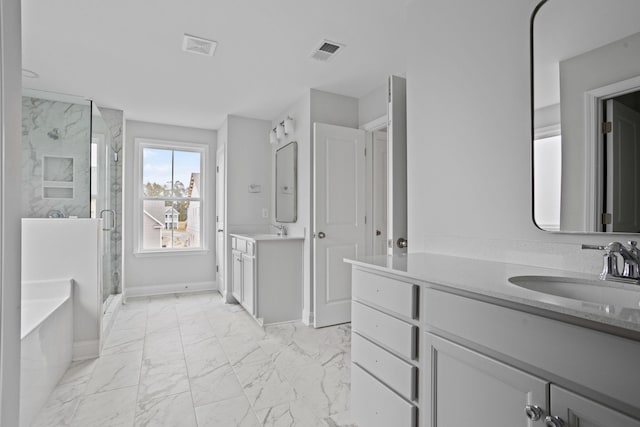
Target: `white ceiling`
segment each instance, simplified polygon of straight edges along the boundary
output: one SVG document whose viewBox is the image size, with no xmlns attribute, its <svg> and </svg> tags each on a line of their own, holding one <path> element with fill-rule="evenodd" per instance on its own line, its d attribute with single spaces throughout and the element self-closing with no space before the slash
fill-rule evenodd
<svg viewBox="0 0 640 427">
<path fill-rule="evenodd" d="M 84 96 L 92 99 L 100 105 L 124 110 L 128 119 L 213 129 L 218 128 L 227 113 L 272 120 L 310 87 L 359 98 L 384 84 L 389 74 L 404 74 L 406 61 L 405 36 L 405 1 L 393 0 L 117 0 L 24 0 L 23 5 L 23 67 L 38 72 L 40 79 L 24 79 L 25 87 Z M 184 33 L 214 40 L 219 43 L 214 57 L 190 54 L 180 50 Z M 348 45 L 331 62 L 323 63 L 308 58 L 312 51 L 323 38 Z"/>
</svg>

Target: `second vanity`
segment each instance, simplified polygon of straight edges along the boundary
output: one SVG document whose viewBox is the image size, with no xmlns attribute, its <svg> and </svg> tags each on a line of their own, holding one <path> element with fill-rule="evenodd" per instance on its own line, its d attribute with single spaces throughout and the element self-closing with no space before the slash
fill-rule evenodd
<svg viewBox="0 0 640 427">
<path fill-rule="evenodd" d="M 461 426 L 492 427 L 536 426 L 559 427 L 640 427 L 640 286 L 636 296 L 622 305 L 585 302 L 530 290 L 513 283 L 513 278 L 568 276 L 588 284 L 592 276 L 513 264 L 475 260 L 428 254 L 411 254 L 397 257 L 371 257 L 348 261 L 353 265 L 352 310 L 352 419 L 358 426 L 457 427 Z"/>
<path fill-rule="evenodd" d="M 301 319 L 302 305 L 302 292 L 303 238 L 294 236 L 281 236 L 269 234 L 230 234 L 231 240 L 232 267 L 230 280 L 231 284 L 231 294 L 256 320 L 260 325 L 264 325 Z"/>
</svg>

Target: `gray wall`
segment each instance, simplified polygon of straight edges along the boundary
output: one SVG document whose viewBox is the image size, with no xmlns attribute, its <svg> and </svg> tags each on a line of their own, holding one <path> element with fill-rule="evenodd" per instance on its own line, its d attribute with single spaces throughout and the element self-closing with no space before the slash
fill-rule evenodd
<svg viewBox="0 0 640 427">
<path fill-rule="evenodd" d="M 387 83 L 384 83 L 373 91 L 358 99 L 358 119 L 359 127 L 374 120 L 387 115 L 388 101 Z"/>
<path fill-rule="evenodd" d="M 303 321 L 307 323 L 311 322 L 313 318 L 313 262 L 312 249 L 313 242 L 310 237 L 313 221 L 313 184 L 312 180 L 313 164 L 312 144 L 313 138 L 313 123 L 317 122 L 354 128 L 358 128 L 358 99 L 311 89 L 300 98 L 297 102 L 280 114 L 271 124 L 272 128 L 276 126 L 289 115 L 296 120 L 294 133 L 287 136 L 272 147 L 272 182 L 275 182 L 275 151 L 292 141 L 298 141 L 298 217 L 295 223 L 287 224 L 291 235 L 305 235 L 303 266 L 304 283 L 303 298 Z M 275 223 L 275 201 L 272 195 L 271 204 Z"/>
<path fill-rule="evenodd" d="M 215 288 L 215 162 L 217 135 L 216 131 L 127 120 L 126 124 L 124 181 L 125 179 L 124 204 L 124 288 L 126 296 L 175 292 L 187 286 L 191 289 L 202 288 Z M 206 168 L 207 173 L 206 194 L 208 201 L 206 217 L 208 240 L 208 250 L 204 252 L 175 254 L 177 253 L 135 255 L 137 238 L 133 232 L 133 223 L 139 219 L 134 218 L 134 186 L 136 182 L 134 175 L 134 164 L 135 160 L 134 143 L 136 138 L 144 138 L 204 144 L 209 147 L 209 156 Z"/>
<path fill-rule="evenodd" d="M 536 0 L 456 0 L 439 0 L 419 1 L 409 2 L 408 15 L 409 49 L 407 73 L 408 149 L 408 199 L 409 247 L 412 252 L 432 252 L 597 273 L 601 268 L 601 254 L 596 251 L 581 251 L 580 242 L 607 244 L 612 236 L 550 233 L 537 229 L 532 221 L 529 26 Z M 447 59 L 434 63 L 434 57 Z M 624 241 L 626 236 L 616 236 L 617 240 Z"/>
<path fill-rule="evenodd" d="M 587 167 L 593 168 L 594 166 L 586 164 L 585 104 L 584 97 L 585 92 L 638 76 L 640 72 L 640 33 L 560 62 L 560 88 L 562 131 L 562 181 L 561 226 L 563 230 L 581 231 L 586 229 L 585 217 L 584 213 L 587 208 L 587 194 L 588 188 L 585 171 Z"/>
</svg>

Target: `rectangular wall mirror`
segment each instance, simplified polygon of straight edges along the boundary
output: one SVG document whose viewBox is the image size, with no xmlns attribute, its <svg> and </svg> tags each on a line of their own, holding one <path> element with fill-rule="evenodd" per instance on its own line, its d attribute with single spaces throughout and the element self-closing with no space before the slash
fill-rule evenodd
<svg viewBox="0 0 640 427">
<path fill-rule="evenodd" d="M 276 221 L 283 223 L 291 223 L 297 221 L 297 142 L 291 142 L 276 151 L 276 184 L 275 188 L 276 216 Z"/>
<path fill-rule="evenodd" d="M 640 227 L 640 0 L 543 0 L 536 8 L 531 21 L 533 122 L 533 214 L 535 223 L 544 230 L 568 232 L 606 232 L 639 233 Z"/>
</svg>

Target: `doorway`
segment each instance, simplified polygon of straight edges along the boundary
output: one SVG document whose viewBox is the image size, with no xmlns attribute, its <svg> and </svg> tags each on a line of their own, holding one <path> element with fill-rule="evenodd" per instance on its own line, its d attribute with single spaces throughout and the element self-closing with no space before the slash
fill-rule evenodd
<svg viewBox="0 0 640 427">
<path fill-rule="evenodd" d="M 226 269 L 225 261 L 226 259 L 226 237 L 224 227 L 225 227 L 226 207 L 226 191 L 225 182 L 226 178 L 225 169 L 225 146 L 223 145 L 217 150 L 216 157 L 216 279 L 218 287 L 226 301 L 227 295 L 227 284 L 225 275 Z"/>
<path fill-rule="evenodd" d="M 602 184 L 603 198 L 602 231 L 635 233 L 640 232 L 640 91 L 636 91 L 602 100 L 602 109 L 605 120 L 603 126 L 603 150 L 602 154 L 603 162 Z"/>
<path fill-rule="evenodd" d="M 387 251 L 387 212 L 388 208 L 387 185 L 388 137 L 385 117 L 384 123 L 367 132 L 366 136 L 367 154 L 366 158 L 367 176 L 366 188 L 367 204 L 366 242 L 368 255 L 385 255 Z"/>
</svg>

